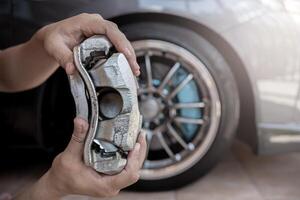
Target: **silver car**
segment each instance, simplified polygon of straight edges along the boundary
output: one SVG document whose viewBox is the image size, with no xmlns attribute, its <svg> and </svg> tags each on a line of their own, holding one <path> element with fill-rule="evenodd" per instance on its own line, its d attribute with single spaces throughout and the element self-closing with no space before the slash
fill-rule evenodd
<svg viewBox="0 0 300 200">
<path fill-rule="evenodd" d="M 1 16 L 7 16 L 4 8 L 14 8 L 10 14 L 12 21 L 10 32 L 0 32 L 1 48 L 27 40 L 40 26 L 83 12 L 96 12 L 118 24 L 120 28 L 132 42 L 141 68 L 139 96 L 140 108 L 144 119 L 143 126 L 146 130 L 149 147 L 148 156 L 144 163 L 140 181 L 133 188 L 143 190 L 164 190 L 183 186 L 196 180 L 210 170 L 224 154 L 236 136 L 250 145 L 255 153 L 262 154 L 269 154 L 300 150 L 300 1 L 296 0 L 132 0 L 125 1 L 117 0 L 64 0 L 37 0 L 19 1 L 9 4 L 10 0 L 5 0 L 0 3 Z M 10 116 L 9 120 L 0 121 L 0 124 L 12 134 L 19 135 L 23 133 L 35 138 L 35 145 L 47 149 L 59 146 L 53 139 L 58 136 L 67 141 L 69 137 L 65 133 L 71 133 L 74 110 L 65 75 L 62 71 L 58 71 L 45 84 L 34 90 L 20 94 L 1 94 L 1 116 Z M 16 119 L 21 117 L 26 113 L 30 123 L 25 123 Z M 16 141 L 7 136 L 8 145 L 15 146 Z M 8 26 L 5 22 L 0 20 L 0 26 Z M 62 107 L 66 112 L 61 113 Z M 62 142 L 60 148 L 66 143 Z"/>
</svg>

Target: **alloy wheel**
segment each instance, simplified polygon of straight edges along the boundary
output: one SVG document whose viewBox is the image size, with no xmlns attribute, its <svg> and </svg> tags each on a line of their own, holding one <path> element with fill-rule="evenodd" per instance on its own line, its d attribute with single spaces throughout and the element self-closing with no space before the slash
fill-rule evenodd
<svg viewBox="0 0 300 200">
<path fill-rule="evenodd" d="M 215 138 L 217 133 L 221 114 L 221 105 L 217 88 L 212 76 L 203 62 L 186 49 L 176 44 L 159 40 L 140 40 L 132 43 L 136 53 L 138 61 L 141 67 L 141 74 L 138 79 L 139 87 L 139 100 L 140 110 L 143 116 L 143 128 L 147 131 L 148 150 L 148 154 L 143 166 L 141 174 L 141 179 L 148 180 L 156 180 L 175 176 L 187 170 L 200 160 L 209 149 Z"/>
</svg>

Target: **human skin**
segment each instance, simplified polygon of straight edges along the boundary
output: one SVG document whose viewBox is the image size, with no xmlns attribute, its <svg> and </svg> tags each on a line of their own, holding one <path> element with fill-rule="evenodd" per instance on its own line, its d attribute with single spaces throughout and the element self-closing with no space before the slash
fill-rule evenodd
<svg viewBox="0 0 300 200">
<path fill-rule="evenodd" d="M 139 68 L 133 48 L 122 32 L 118 29 L 117 25 L 104 19 L 98 14 L 82 14 L 48 25 L 42 28 L 28 41 L 24 43 L 4 50 L 0 52 L 0 91 L 9 92 L 14 92 L 21 91 L 33 88 L 41 84 L 60 66 L 61 66 L 65 69 L 67 74 L 72 74 L 75 69 L 73 62 L 73 55 L 72 51 L 73 47 L 77 45 L 85 38 L 98 34 L 106 35 L 110 40 L 118 51 L 125 55 L 129 63 L 134 74 L 139 75 Z"/>
<path fill-rule="evenodd" d="M 72 74 L 76 70 L 74 69 L 72 48 L 77 45 L 85 38 L 98 34 L 106 35 L 120 53 L 121 51 L 126 57 L 134 74 L 139 75 L 139 67 L 136 61 L 135 53 L 130 43 L 114 23 L 103 19 L 99 14 L 81 14 L 49 25 L 42 28 L 27 42 L 4 50 L 0 52 L 0 91 L 5 92 L 15 92 L 22 91 L 33 88 L 41 84 L 60 66 L 64 68 L 67 74 Z M 13 199 L 20 200 L 51 200 L 55 200 L 69 194 L 76 194 L 93 196 L 98 197 L 108 197 L 116 195 L 122 189 L 136 182 L 139 178 L 139 171 L 145 158 L 146 150 L 145 134 L 141 133 L 133 150 L 129 153 L 127 165 L 119 174 L 111 176 L 100 174 L 84 164 L 82 156 L 85 136 L 88 129 L 88 123 L 84 120 L 77 117 L 74 120 L 74 131 L 71 139 L 66 149 L 55 158 L 50 169 L 35 183 L 29 188 L 19 194 Z"/>
<path fill-rule="evenodd" d="M 119 174 L 111 176 L 100 174 L 84 164 L 82 159 L 84 144 L 77 141 L 80 140 L 84 140 L 88 126 L 84 120 L 79 118 L 75 118 L 74 123 L 74 131 L 73 135 L 75 139 L 71 139 L 69 144 L 65 150 L 55 158 L 51 167 L 30 189 L 28 189 L 15 198 L 17 200 L 54 200 L 61 199 L 64 195 L 72 194 L 87 195 L 97 197 L 111 197 L 117 195 L 120 190 L 136 182 L 139 178 L 139 170 L 141 167 L 145 158 L 146 150 L 145 134 L 142 131 L 134 148 L 129 154 L 127 165 Z"/>
</svg>

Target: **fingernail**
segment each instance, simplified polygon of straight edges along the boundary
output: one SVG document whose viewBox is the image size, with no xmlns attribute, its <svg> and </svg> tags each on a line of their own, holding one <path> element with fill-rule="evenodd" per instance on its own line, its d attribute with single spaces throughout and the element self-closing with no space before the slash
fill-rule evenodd
<svg viewBox="0 0 300 200">
<path fill-rule="evenodd" d="M 136 76 L 139 76 L 140 75 L 140 71 L 138 70 L 136 70 L 135 73 Z"/>
</svg>

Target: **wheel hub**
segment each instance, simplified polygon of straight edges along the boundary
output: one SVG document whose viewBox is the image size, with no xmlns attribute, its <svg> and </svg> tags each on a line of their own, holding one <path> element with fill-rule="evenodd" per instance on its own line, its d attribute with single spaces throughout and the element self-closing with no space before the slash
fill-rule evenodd
<svg viewBox="0 0 300 200">
<path fill-rule="evenodd" d="M 150 97 L 145 99 L 140 102 L 140 109 L 143 116 L 144 120 L 149 122 L 150 121 L 157 117 L 161 110 L 161 106 L 159 101 L 155 98 L 154 97 Z"/>
</svg>

